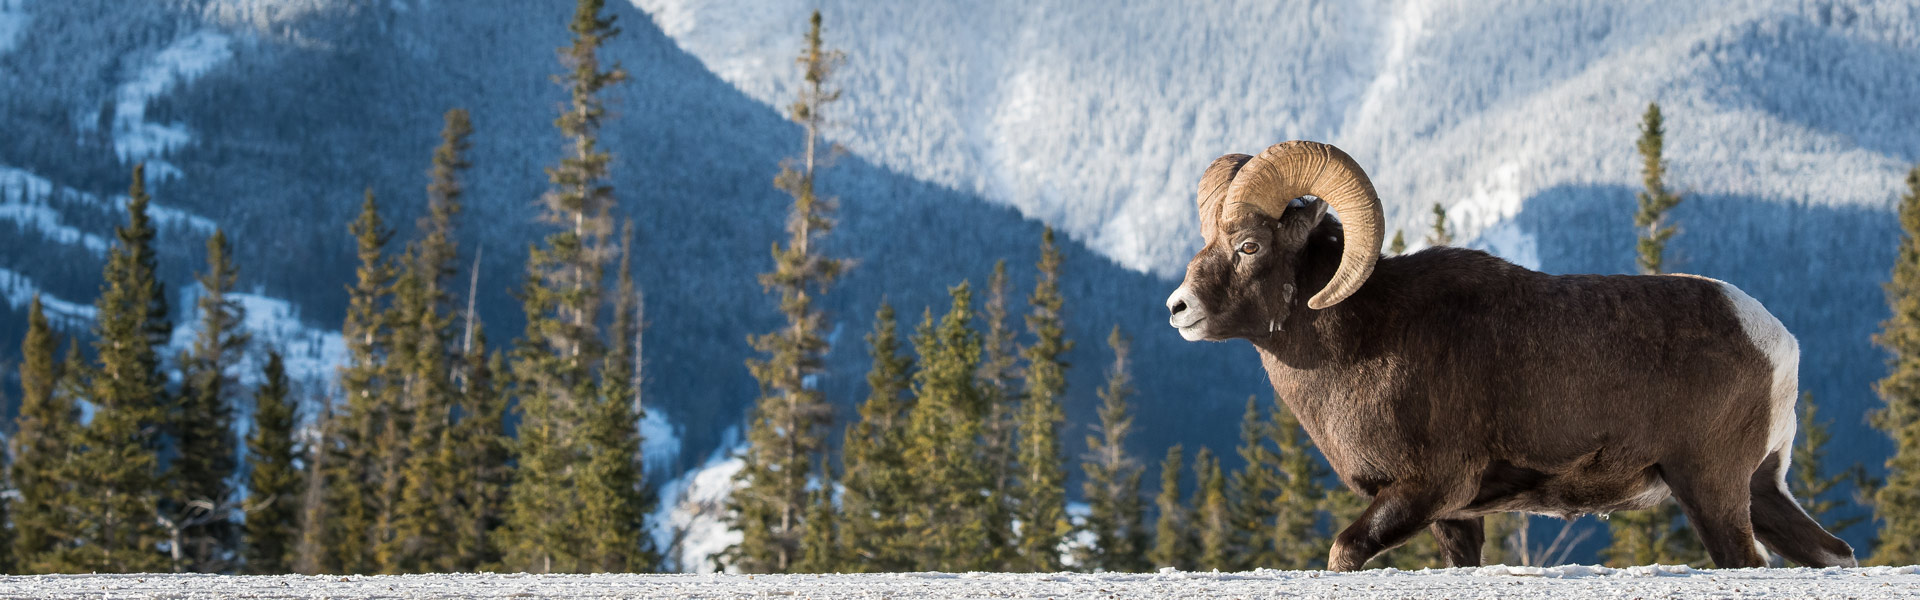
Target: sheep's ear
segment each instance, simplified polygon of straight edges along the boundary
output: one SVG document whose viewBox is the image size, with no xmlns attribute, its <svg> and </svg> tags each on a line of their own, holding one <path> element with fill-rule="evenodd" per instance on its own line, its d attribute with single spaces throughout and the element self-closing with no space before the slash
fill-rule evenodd
<svg viewBox="0 0 1920 600">
<path fill-rule="evenodd" d="M 1297 198 L 1289 202 L 1286 209 L 1278 221 L 1277 227 L 1280 231 L 1302 235 L 1316 227 L 1327 211 L 1329 206 L 1326 202 L 1316 198 Z"/>
</svg>

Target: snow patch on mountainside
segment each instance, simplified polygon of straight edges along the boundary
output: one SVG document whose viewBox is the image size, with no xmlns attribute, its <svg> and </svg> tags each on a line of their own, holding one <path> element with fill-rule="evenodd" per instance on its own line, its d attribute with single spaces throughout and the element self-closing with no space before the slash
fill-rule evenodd
<svg viewBox="0 0 1920 600">
<path fill-rule="evenodd" d="M 0 268 L 0 296 L 13 311 L 25 311 L 35 294 L 39 292 L 43 308 L 50 324 L 55 327 L 70 332 L 84 331 L 91 324 L 96 314 L 96 308 L 90 305 L 71 302 L 41 292 L 31 278 L 9 269 Z"/>
<path fill-rule="evenodd" d="M 0 0 L 0 54 L 4 54 L 17 47 L 31 23 L 32 19 L 31 15 L 25 12 L 25 0 Z"/>
<path fill-rule="evenodd" d="M 23 229 L 38 232 L 48 240 L 62 244 L 80 246 L 97 255 L 104 256 L 110 245 L 109 233 L 97 233 L 86 231 L 65 223 L 61 208 L 79 208 L 112 213 L 116 223 L 124 221 L 124 211 L 130 197 L 116 194 L 109 201 L 102 201 L 98 196 L 56 184 L 45 178 L 25 170 L 0 165 L 0 221 L 8 221 Z M 211 219 L 157 202 L 149 201 L 148 214 L 157 230 L 166 235 L 170 229 L 183 229 L 191 236 L 209 236 L 218 226 Z M 158 177 L 166 177 L 171 165 L 160 163 L 162 170 L 148 168 L 147 177 L 150 185 L 159 182 Z M 177 177 L 177 169 L 171 172 Z"/>
<path fill-rule="evenodd" d="M 728 430 L 729 443 L 723 443 L 706 463 L 661 486 L 658 490 L 659 506 L 648 520 L 656 546 L 665 556 L 664 570 L 687 573 L 715 573 L 718 566 L 717 557 L 728 547 L 738 543 L 742 538 L 741 532 L 730 528 L 725 521 L 727 500 L 736 488 L 735 477 L 744 466 L 743 460 L 735 456 L 745 448 L 737 442 L 738 430 Z"/>
<path fill-rule="evenodd" d="M 174 41 L 139 67 L 119 86 L 116 95 L 113 135 L 116 154 L 122 162 L 134 162 L 165 154 L 192 142 L 192 133 L 183 122 L 153 123 L 146 120 L 146 109 L 148 102 L 180 85 L 187 83 L 232 58 L 231 39 L 226 35 L 212 30 L 203 30 Z"/>
<path fill-rule="evenodd" d="M 677 462 L 682 446 L 679 426 L 670 420 L 663 409 L 655 407 L 647 409 L 645 417 L 639 420 L 638 429 L 644 440 L 641 449 L 644 468 L 647 474 L 654 475 L 668 472 Z"/>
</svg>

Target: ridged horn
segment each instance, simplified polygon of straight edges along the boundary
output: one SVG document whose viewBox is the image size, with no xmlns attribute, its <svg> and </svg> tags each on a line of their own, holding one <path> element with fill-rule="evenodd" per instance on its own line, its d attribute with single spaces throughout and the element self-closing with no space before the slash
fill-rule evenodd
<svg viewBox="0 0 1920 600">
<path fill-rule="evenodd" d="M 1220 216 L 1221 222 L 1229 221 L 1242 211 L 1253 211 L 1272 218 L 1280 217 L 1291 199 L 1309 195 L 1322 199 L 1339 213 L 1346 237 L 1340 266 L 1328 284 L 1309 300 L 1308 306 L 1317 310 L 1332 306 L 1348 298 L 1366 282 L 1378 259 L 1384 236 L 1384 215 L 1377 194 L 1365 172 L 1346 153 L 1331 145 L 1307 141 L 1290 141 L 1271 146 L 1245 164 L 1229 186 Z"/>
<path fill-rule="evenodd" d="M 1225 154 L 1214 160 L 1206 170 L 1199 183 L 1197 193 L 1198 211 L 1203 239 L 1210 244 L 1217 232 L 1225 197 L 1230 185 L 1239 171 L 1252 157 L 1247 154 Z"/>
</svg>

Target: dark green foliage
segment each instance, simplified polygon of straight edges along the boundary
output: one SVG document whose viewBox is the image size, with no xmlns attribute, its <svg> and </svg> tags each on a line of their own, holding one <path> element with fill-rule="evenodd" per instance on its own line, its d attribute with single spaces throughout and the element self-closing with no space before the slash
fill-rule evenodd
<svg viewBox="0 0 1920 600">
<path fill-rule="evenodd" d="M 815 305 L 814 294 L 822 294 L 842 274 L 843 261 L 822 256 L 815 244 L 832 229 L 832 200 L 818 197 L 815 188 L 816 148 L 824 105 L 839 98 L 828 82 L 842 55 L 822 48 L 820 14 L 814 12 L 799 62 L 804 72 L 804 85 L 790 109 L 790 118 L 804 126 L 807 136 L 799 169 L 789 160 L 775 180 L 776 186 L 794 198 L 787 222 L 788 242 L 773 246 L 774 270 L 759 276 L 763 289 L 779 294 L 779 310 L 787 320 L 785 328 L 752 338 L 753 347 L 766 358 L 749 360 L 749 369 L 760 384 L 761 394 L 750 416 L 744 466 L 737 476 L 743 485 L 730 497 L 730 519 L 743 534 L 741 542 L 728 550 L 727 564 L 746 572 L 787 572 L 798 562 L 807 501 L 806 486 L 816 456 L 824 455 L 826 429 L 832 420 L 831 404 L 806 381 L 824 371 L 826 317 Z"/>
<path fill-rule="evenodd" d="M 1181 499 L 1180 478 L 1183 465 L 1183 451 L 1179 443 L 1169 447 L 1161 466 L 1161 487 L 1155 501 L 1157 515 L 1155 527 L 1154 545 L 1148 557 L 1153 566 L 1192 570 L 1195 566 L 1195 543 L 1190 533 L 1188 516 Z"/>
<path fill-rule="evenodd" d="M 1406 245 L 1403 234 L 1401 230 L 1396 229 L 1394 236 L 1388 246 L 1387 251 L 1387 255 L 1399 255 L 1405 253 Z"/>
<path fill-rule="evenodd" d="M 1300 569 L 1323 567 L 1333 537 L 1320 530 L 1321 513 L 1329 493 L 1324 484 L 1330 472 L 1312 452 L 1313 445 L 1298 421 L 1282 403 L 1276 401 L 1267 430 L 1278 463 L 1279 493 L 1273 502 L 1272 550 L 1276 561 L 1275 568 Z M 1346 523 L 1334 522 L 1336 527 Z"/>
<path fill-rule="evenodd" d="M 1196 570 L 1235 571 L 1238 561 L 1232 511 L 1226 487 L 1226 478 L 1218 461 L 1209 448 L 1203 447 L 1196 455 L 1194 466 L 1197 489 L 1192 499 L 1191 514 L 1191 525 L 1197 533 L 1199 555 Z"/>
<path fill-rule="evenodd" d="M 1237 548 L 1232 554 L 1238 563 L 1231 566 L 1236 570 L 1251 568 L 1273 568 L 1280 562 L 1273 545 L 1276 538 L 1273 528 L 1279 509 L 1280 488 L 1282 481 L 1279 466 L 1280 456 L 1270 444 L 1273 437 L 1272 424 L 1262 418 L 1254 397 L 1249 397 L 1245 406 L 1237 451 L 1243 462 L 1242 468 L 1231 475 L 1230 522 L 1234 530 L 1233 543 Z"/>
<path fill-rule="evenodd" d="M 930 314 L 926 314 L 913 339 L 920 366 L 914 377 L 915 403 L 909 420 L 906 462 L 914 468 L 914 489 L 905 525 L 914 546 L 914 569 L 954 572 L 995 569 L 989 519 L 996 509 L 989 492 L 993 470 L 986 462 L 981 442 L 986 411 L 976 380 L 981 353 L 981 335 L 972 328 L 971 291 L 965 282 L 951 289 L 952 305 L 936 328 Z"/>
<path fill-rule="evenodd" d="M 378 484 L 375 466 L 382 454 L 377 451 L 381 432 L 391 424 L 385 389 L 391 333 L 384 310 L 392 291 L 393 267 L 383 253 L 391 235 L 380 216 L 371 190 L 365 194 L 360 215 L 348 228 L 356 240 L 358 264 L 355 283 L 349 287 L 349 304 L 342 330 L 349 361 L 339 371 L 339 384 L 346 401 L 340 412 L 327 417 L 317 463 L 322 464 L 325 500 L 315 505 L 308 522 L 318 540 L 310 568 L 318 572 L 355 574 L 371 572 L 375 567 L 374 552 Z"/>
<path fill-rule="evenodd" d="M 1022 352 L 1026 360 L 1024 397 L 1020 409 L 1018 434 L 1021 471 L 1017 488 L 1017 516 L 1022 525 L 1019 533 L 1017 570 L 1041 572 L 1056 571 L 1061 567 L 1057 549 L 1070 527 L 1065 514 L 1065 477 L 1058 430 L 1065 418 L 1062 406 L 1065 392 L 1067 364 L 1062 357 L 1073 348 L 1073 342 L 1065 339 L 1063 297 L 1058 287 L 1062 258 L 1050 227 L 1043 234 L 1038 278 L 1029 300 L 1033 310 L 1026 316 L 1026 326 L 1035 341 Z"/>
<path fill-rule="evenodd" d="M 1662 116 L 1657 103 L 1650 103 L 1643 117 L 1637 148 L 1643 159 L 1643 181 L 1646 189 L 1637 195 L 1638 207 L 1634 220 L 1635 226 L 1644 230 L 1640 233 L 1636 247 L 1638 255 L 1636 263 L 1642 272 L 1648 274 L 1663 273 L 1665 245 L 1676 232 L 1675 228 L 1667 223 L 1666 214 L 1681 202 L 1680 195 L 1669 193 L 1664 185 L 1666 166 L 1663 156 L 1664 145 Z"/>
<path fill-rule="evenodd" d="M 1450 245 L 1454 239 L 1448 227 L 1446 210 L 1440 203 L 1436 202 L 1431 207 L 1432 220 L 1431 229 L 1425 242 L 1430 246 L 1441 246 Z"/>
<path fill-rule="evenodd" d="M 603 395 L 591 406 L 584 432 L 586 462 L 575 487 L 581 502 L 577 526 L 586 538 L 584 562 L 588 571 L 625 572 L 654 570 L 659 560 L 643 521 L 655 504 L 650 491 L 644 485 L 639 420 L 645 416 L 641 402 L 641 343 L 644 321 L 642 296 L 631 275 L 632 229 L 629 224 L 623 235 L 610 344 L 601 373 Z"/>
<path fill-rule="evenodd" d="M 159 355 L 170 329 L 162 286 L 155 274 L 154 229 L 147 213 L 150 200 L 144 189 L 144 169 L 136 165 L 127 205 L 129 224 L 116 230 L 116 243 L 109 253 L 102 292 L 96 302 L 95 347 L 97 365 L 89 378 L 91 384 L 86 398 L 94 407 L 92 421 L 81 431 L 71 479 L 76 489 L 70 507 L 79 520 L 65 536 L 77 542 L 59 570 L 119 573 L 165 570 L 167 558 L 155 550 L 164 537 L 156 521 L 161 484 L 157 469 L 158 431 L 163 424 L 168 400 Z"/>
<path fill-rule="evenodd" d="M 488 353 L 485 332 L 476 324 L 467 344 L 463 349 L 463 359 L 467 363 L 462 396 L 462 419 L 452 428 L 455 469 L 454 487 L 456 499 L 452 508 L 455 526 L 447 549 L 454 571 L 472 571 L 493 568 L 502 559 L 494 534 L 505 520 L 513 441 L 505 429 L 509 388 L 506 381 L 504 360 L 498 352 Z"/>
<path fill-rule="evenodd" d="M 242 329 L 245 317 L 244 307 L 229 297 L 238 276 L 225 233 L 217 229 L 207 242 L 207 271 L 199 276 L 201 295 L 197 304 L 200 322 L 191 351 L 178 358 L 184 375 L 174 412 L 167 418 L 177 453 L 173 461 L 161 507 L 161 522 L 168 530 L 172 543 L 183 546 L 172 553 L 174 571 L 218 572 L 227 569 L 225 556 L 231 552 L 238 532 L 228 515 L 233 513 L 231 479 L 237 466 L 232 428 L 233 415 L 232 398 L 238 383 L 229 372 L 243 355 L 251 337 Z"/>
<path fill-rule="evenodd" d="M 1140 489 L 1144 469 L 1135 458 L 1127 454 L 1125 446 L 1134 423 L 1128 409 L 1128 401 L 1134 392 L 1129 371 L 1129 341 L 1116 325 L 1107 339 L 1115 357 L 1106 384 L 1098 393 L 1103 402 L 1098 413 L 1100 422 L 1087 438 L 1087 454 L 1081 466 L 1087 477 L 1082 491 L 1090 507 L 1084 528 L 1094 537 L 1093 548 L 1084 549 L 1079 561 L 1084 569 L 1113 572 L 1142 572 L 1152 568 L 1147 560 L 1148 536 L 1145 520 L 1145 508 Z"/>
<path fill-rule="evenodd" d="M 1889 352 L 1889 374 L 1877 383 L 1876 389 L 1885 406 L 1872 415 L 1873 426 L 1887 433 L 1894 443 L 1894 453 L 1886 461 L 1885 483 L 1873 494 L 1874 517 L 1879 523 L 1879 543 L 1870 562 L 1881 565 L 1906 565 L 1920 563 L 1920 513 L 1912 509 L 1920 504 L 1920 166 L 1916 166 L 1905 179 L 1909 190 L 1900 198 L 1898 216 L 1902 232 L 1891 281 L 1886 284 L 1886 294 L 1892 313 L 1873 340 Z"/>
<path fill-rule="evenodd" d="M 249 465 L 247 510 L 244 529 L 245 553 L 247 571 L 256 574 L 278 574 L 290 572 L 294 561 L 294 543 L 299 537 L 299 513 L 304 477 L 295 465 L 295 448 L 296 404 L 290 396 L 289 384 L 281 354 L 270 350 L 263 374 L 263 380 L 255 395 L 253 426 L 246 441 Z"/>
<path fill-rule="evenodd" d="M 1510 512 L 1486 515 L 1483 519 L 1484 541 L 1482 551 L 1482 564 L 1522 565 L 1528 562 L 1522 554 L 1524 550 L 1520 546 L 1522 531 L 1528 527 L 1527 514 Z"/>
<path fill-rule="evenodd" d="M 80 370 L 77 344 L 69 347 L 70 358 L 64 362 L 55 359 L 57 343 L 37 293 L 29 304 L 27 333 L 21 345 L 23 359 L 18 371 L 23 390 L 15 434 L 10 438 L 11 482 L 20 495 L 9 506 L 13 523 L 12 553 L 20 572 L 52 572 L 66 569 L 61 562 L 62 551 L 70 545 L 69 533 L 76 517 L 68 510 L 72 489 L 70 465 L 79 429 L 72 391 L 79 386 L 62 385 L 67 370 Z"/>
<path fill-rule="evenodd" d="M 831 486 L 824 484 L 834 479 L 823 474 L 818 479 L 823 486 L 810 494 L 811 498 L 804 523 L 804 531 L 801 548 L 801 556 L 793 571 L 801 573 L 827 573 L 839 571 L 844 562 L 839 553 L 840 544 L 832 497 Z"/>
<path fill-rule="evenodd" d="M 993 470 L 991 495 L 995 512 L 989 517 L 989 538 L 995 554 L 991 561 L 997 564 L 1008 564 L 1014 555 L 1012 523 L 1016 506 L 1014 495 L 1021 471 L 1016 435 L 1020 424 L 1016 421 L 1022 393 L 1018 384 L 1020 351 L 1015 339 L 1017 331 L 1008 324 L 1008 281 L 1004 259 L 996 262 L 988 283 L 988 291 L 982 312 L 986 330 L 982 341 L 985 349 L 979 375 L 981 395 L 988 408 L 983 430 L 987 466 Z"/>
<path fill-rule="evenodd" d="M 1830 532 L 1836 533 L 1860 523 L 1865 518 L 1857 516 L 1841 518 L 1836 512 L 1845 504 L 1830 497 L 1830 493 L 1837 491 L 1845 484 L 1852 484 L 1857 492 L 1868 487 L 1864 466 L 1857 464 L 1830 475 L 1823 465 L 1826 455 L 1826 446 L 1831 438 L 1827 423 L 1820 421 L 1811 393 L 1803 393 L 1798 408 L 1798 421 L 1802 430 L 1792 450 L 1788 482 L 1790 493 L 1798 499 L 1805 511 Z"/>
<path fill-rule="evenodd" d="M 866 338 L 873 364 L 867 376 L 869 395 L 859 409 L 859 420 L 846 429 L 843 450 L 841 541 L 846 561 L 843 570 L 863 572 L 905 571 L 914 567 L 913 540 L 908 539 L 905 521 L 915 489 L 915 480 L 906 459 L 908 420 L 914 405 L 910 390 L 914 360 L 901 352 L 894 309 L 884 301 L 876 314 L 873 330 Z"/>
</svg>

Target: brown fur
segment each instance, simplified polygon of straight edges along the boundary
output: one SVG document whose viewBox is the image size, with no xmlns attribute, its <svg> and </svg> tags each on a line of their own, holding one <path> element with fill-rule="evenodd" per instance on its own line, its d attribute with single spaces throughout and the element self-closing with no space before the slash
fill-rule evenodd
<svg viewBox="0 0 1920 600">
<path fill-rule="evenodd" d="M 1317 201 L 1286 210 L 1278 219 L 1261 216 L 1220 224 L 1217 236 L 1192 260 L 1184 287 L 1205 311 L 1199 329 L 1207 340 L 1251 339 L 1275 387 L 1347 486 L 1374 499 L 1365 514 L 1337 537 L 1329 562 L 1335 570 L 1357 569 L 1376 554 L 1430 526 L 1455 565 L 1478 565 L 1482 514 L 1517 511 L 1565 516 L 1647 508 L 1673 492 L 1721 567 L 1763 566 L 1765 560 L 1754 548 L 1755 531 L 1775 551 L 1805 565 L 1852 564 L 1851 549 L 1807 518 L 1775 484 L 1777 456 L 1766 446 L 1774 409 L 1771 363 L 1750 341 L 1730 300 L 1716 281 L 1685 277 L 1540 274 L 1476 250 L 1442 247 L 1380 260 L 1370 278 L 1350 299 L 1323 310 L 1309 310 L 1306 299 L 1326 284 L 1340 261 L 1342 229 Z M 1260 246 L 1252 256 L 1237 251 L 1247 240 Z"/>
</svg>

